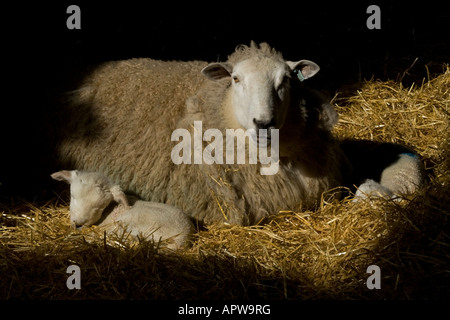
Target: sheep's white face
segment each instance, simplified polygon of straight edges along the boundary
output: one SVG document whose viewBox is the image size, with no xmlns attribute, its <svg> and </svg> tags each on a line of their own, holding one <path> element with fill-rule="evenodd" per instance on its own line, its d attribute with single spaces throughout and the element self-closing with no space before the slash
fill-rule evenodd
<svg viewBox="0 0 450 320">
<path fill-rule="evenodd" d="M 70 219 L 72 224 L 76 227 L 93 225 L 100 220 L 103 212 L 113 199 L 109 189 L 100 184 L 90 181 L 89 176 L 76 176 L 72 178 L 70 190 L 71 191 L 70 212 Z"/>
<path fill-rule="evenodd" d="M 52 178 L 59 181 L 64 181 L 70 184 L 71 197 L 70 206 L 70 219 L 71 223 L 74 227 L 89 226 L 98 222 L 101 218 L 104 211 L 113 200 L 127 207 L 129 206 L 126 196 L 118 185 L 114 185 L 104 176 L 97 172 L 90 172 L 74 170 L 63 170 L 51 174 Z"/>
<path fill-rule="evenodd" d="M 283 126 L 288 108 L 290 103 L 290 76 L 291 70 L 287 64 L 279 61 L 273 61 L 268 58 L 255 57 L 255 58 L 242 61 L 234 66 L 231 76 L 232 80 L 232 101 L 235 116 L 241 126 L 245 129 L 255 129 L 258 133 L 258 129 L 278 129 Z"/>
<path fill-rule="evenodd" d="M 257 135 L 259 134 L 259 129 L 267 129 L 270 140 L 270 129 L 280 129 L 284 124 L 291 101 L 291 86 L 292 78 L 297 76 L 295 72 L 301 72 L 301 81 L 310 77 L 317 73 L 319 68 L 315 63 L 307 60 L 301 60 L 297 62 L 284 61 L 268 56 L 256 56 L 237 63 L 233 66 L 228 63 L 214 63 L 209 65 L 202 70 L 202 73 L 211 80 L 217 80 L 226 77 L 231 77 L 231 93 L 232 97 L 233 111 L 237 121 L 245 130 L 254 129 Z M 258 142 L 258 137 L 251 136 Z"/>
</svg>

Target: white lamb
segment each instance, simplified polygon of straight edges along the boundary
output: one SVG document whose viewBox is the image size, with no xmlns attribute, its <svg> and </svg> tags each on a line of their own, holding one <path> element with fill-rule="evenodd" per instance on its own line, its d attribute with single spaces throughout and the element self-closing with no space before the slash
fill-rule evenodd
<svg viewBox="0 0 450 320">
<path fill-rule="evenodd" d="M 64 181 L 70 184 L 71 197 L 70 206 L 70 216 L 71 222 L 74 227 L 90 226 L 96 224 L 100 226 L 105 226 L 108 232 L 112 232 L 117 228 L 125 228 L 132 236 L 157 241 L 168 242 L 167 247 L 171 249 L 179 249 L 187 246 L 194 228 L 188 216 L 178 209 L 169 205 L 155 202 L 137 201 L 130 207 L 127 197 L 118 185 L 112 183 L 100 173 L 74 170 L 64 170 L 51 174 L 52 178 L 59 181 Z"/>
<path fill-rule="evenodd" d="M 422 161 L 419 155 L 413 150 L 405 146 L 399 144 L 386 142 L 377 142 L 369 140 L 349 139 L 344 139 L 340 145 L 352 167 L 352 173 L 348 185 L 355 194 L 354 202 L 360 201 L 366 199 L 380 198 L 400 200 L 406 196 L 415 194 L 424 186 L 426 178 L 426 172 Z"/>
</svg>

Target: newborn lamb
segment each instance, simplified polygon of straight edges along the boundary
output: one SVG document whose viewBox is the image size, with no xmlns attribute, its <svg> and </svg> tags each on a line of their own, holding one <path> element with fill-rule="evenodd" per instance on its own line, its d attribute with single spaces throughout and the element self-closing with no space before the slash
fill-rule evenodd
<svg viewBox="0 0 450 320">
<path fill-rule="evenodd" d="M 105 226 L 108 232 L 112 232 L 118 227 L 125 228 L 134 238 L 138 236 L 156 241 L 167 241 L 169 249 L 179 249 L 187 246 L 194 228 L 189 217 L 180 210 L 172 206 L 165 204 L 138 200 L 130 206 L 127 197 L 118 185 L 112 183 L 100 173 L 74 170 L 72 171 L 64 170 L 51 174 L 52 178 L 59 181 L 64 181 L 70 184 L 71 197 L 70 206 L 70 216 L 71 222 L 74 227 L 90 226 L 96 224 L 100 226 Z"/>
</svg>

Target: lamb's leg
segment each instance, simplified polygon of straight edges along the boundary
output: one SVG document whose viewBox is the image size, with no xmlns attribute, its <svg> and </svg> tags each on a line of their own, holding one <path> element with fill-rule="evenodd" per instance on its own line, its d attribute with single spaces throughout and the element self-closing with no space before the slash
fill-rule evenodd
<svg viewBox="0 0 450 320">
<path fill-rule="evenodd" d="M 389 199 L 394 197 L 394 195 L 390 190 L 379 183 L 371 179 L 366 179 L 358 188 L 355 194 L 353 201 L 354 202 L 369 198 L 385 198 Z"/>
</svg>

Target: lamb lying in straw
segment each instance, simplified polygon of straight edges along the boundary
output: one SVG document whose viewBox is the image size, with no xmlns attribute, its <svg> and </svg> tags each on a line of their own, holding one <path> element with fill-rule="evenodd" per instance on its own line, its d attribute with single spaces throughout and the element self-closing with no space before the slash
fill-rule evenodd
<svg viewBox="0 0 450 320">
<path fill-rule="evenodd" d="M 130 207 L 129 200 L 119 186 L 112 183 L 104 176 L 97 172 L 63 170 L 52 174 L 52 178 L 59 181 L 64 181 L 70 184 L 71 197 L 70 206 L 70 216 L 71 222 L 74 227 L 90 226 L 95 224 L 105 227 L 108 232 L 113 232 L 119 228 L 125 229 L 133 236 L 151 240 L 168 242 L 167 247 L 171 249 L 179 249 L 187 246 L 194 227 L 188 216 L 175 207 L 165 204 L 138 200 Z"/>
</svg>

